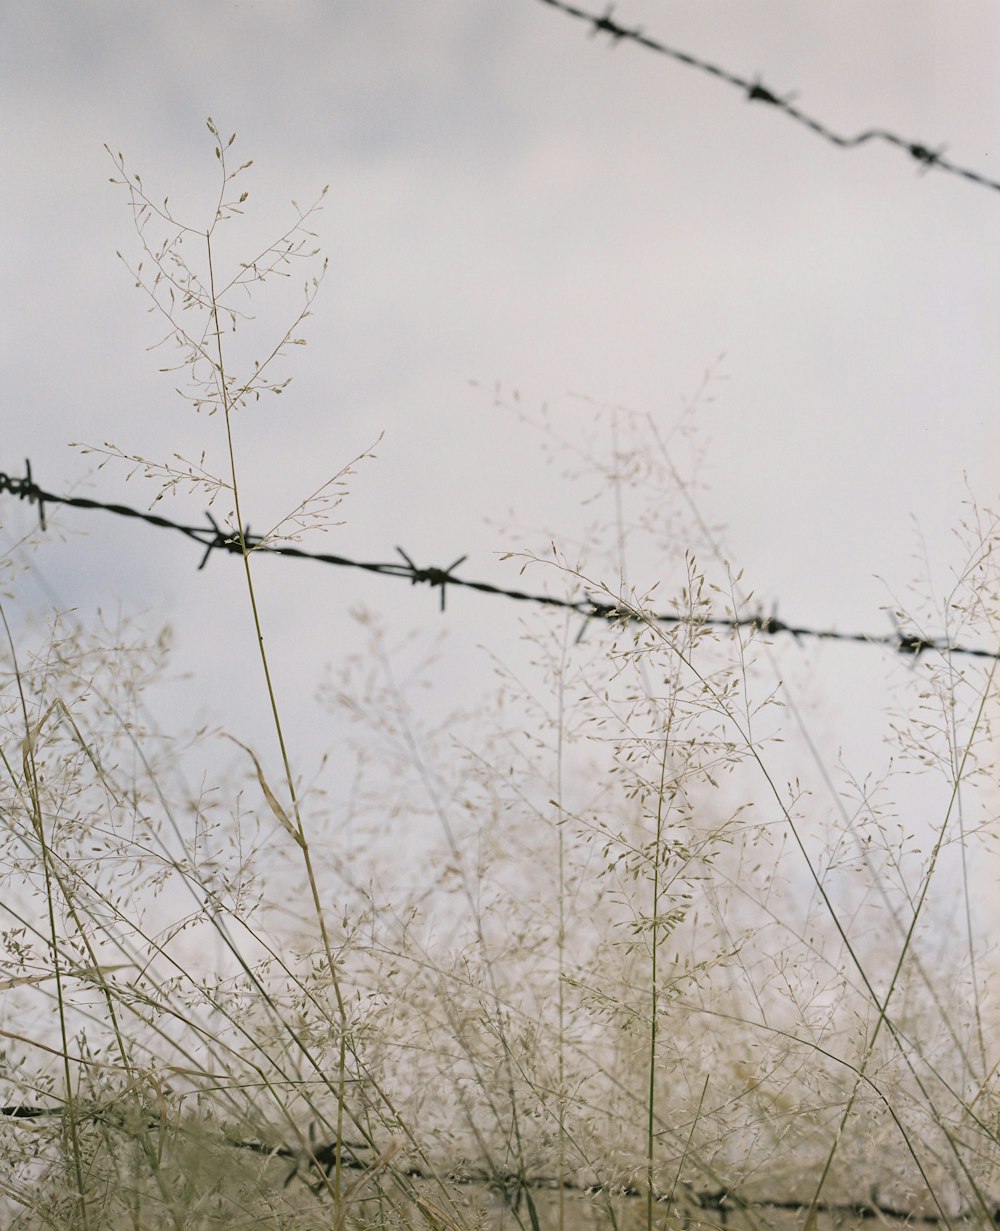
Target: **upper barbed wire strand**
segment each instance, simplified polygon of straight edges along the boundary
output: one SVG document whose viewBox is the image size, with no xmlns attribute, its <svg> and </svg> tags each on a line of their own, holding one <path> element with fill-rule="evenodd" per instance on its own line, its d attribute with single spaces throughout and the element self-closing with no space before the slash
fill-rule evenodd
<svg viewBox="0 0 1000 1231">
<path fill-rule="evenodd" d="M 942 151 L 934 149 L 926 143 L 911 140 L 881 128 L 870 128 L 851 136 L 839 134 L 819 120 L 805 113 L 756 78 L 752 80 L 740 76 L 704 59 L 668 45 L 646 34 L 641 27 L 626 27 L 613 19 L 614 7 L 610 5 L 601 16 L 562 0 L 539 0 L 544 4 L 591 26 L 591 35 L 606 34 L 614 44 L 626 41 L 727 82 L 743 91 L 749 101 L 759 101 L 775 108 L 838 148 L 852 149 L 871 141 L 881 141 L 895 146 L 908 154 L 925 169 L 934 167 L 989 189 L 1000 191 L 1000 182 L 945 158 Z"/>
</svg>

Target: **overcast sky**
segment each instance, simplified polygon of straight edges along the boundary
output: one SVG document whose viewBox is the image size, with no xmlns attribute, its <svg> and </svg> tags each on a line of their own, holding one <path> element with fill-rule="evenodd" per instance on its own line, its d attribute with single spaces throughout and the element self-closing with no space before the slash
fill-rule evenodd
<svg viewBox="0 0 1000 1231">
<path fill-rule="evenodd" d="M 616 46 L 538 0 L 179 1 L 4 4 L 0 49 L 4 422 L 1 470 L 20 475 L 26 456 L 43 487 L 147 507 L 156 489 L 113 463 L 100 472 L 67 442 L 114 443 L 149 458 L 221 456 L 221 421 L 197 416 L 175 395 L 162 353 L 146 350 L 161 334 L 114 252 L 136 253 L 126 195 L 110 184 L 106 141 L 178 215 L 205 225 L 217 181 L 206 115 L 237 136 L 237 161 L 252 158 L 245 231 L 233 230 L 233 248 L 282 233 L 299 203 L 330 187 L 315 229 L 331 263 L 282 400 L 247 412 L 238 440 L 251 528 L 264 528 L 384 433 L 340 512 L 348 524 L 304 546 L 362 559 L 393 560 L 399 544 L 420 564 L 446 565 L 466 553 L 461 575 L 505 585 L 556 583 L 499 554 L 561 535 L 573 545 L 613 509 L 579 508 L 586 487 L 564 479 L 529 423 L 546 404 L 561 435 L 605 448 L 591 402 L 651 416 L 666 434 L 710 371 L 705 398 L 678 458 L 700 459 L 698 509 L 765 608 L 794 623 L 881 634 L 892 630 L 880 607 L 928 575 L 939 599 L 965 560 L 952 535 L 970 493 L 987 506 L 997 497 L 999 193 L 918 164 L 881 142 L 844 152 L 721 81 L 624 41 Z M 615 19 L 768 87 L 845 135 L 880 126 L 989 176 L 1000 177 L 1000 11 L 994 3 L 621 2 Z M 177 681 L 157 701 L 166 726 L 204 714 L 265 749 L 268 730 L 236 560 L 216 557 L 199 573 L 200 549 L 177 536 L 103 514 L 50 509 L 51 528 L 15 585 L 18 609 L 122 612 L 174 628 Z M 474 705 L 493 677 L 479 644 L 516 661 L 521 606 L 452 590 L 444 617 L 429 589 L 318 565 L 263 560 L 259 572 L 279 688 L 304 761 L 337 742 L 310 699 L 319 676 L 365 644 L 348 611 L 363 605 L 380 614 L 392 635 L 447 633 L 437 676 L 449 703 Z M 904 670 L 878 649 L 778 643 L 776 671 L 830 709 L 814 718 L 825 750 L 879 761 L 882 694 Z M 636 538 L 626 563 L 629 583 L 673 594 L 684 578 Z M 33 512 L 4 497 L 0 517 L 9 543 L 31 525 Z M 193 524 L 206 506 L 197 493 L 162 502 L 159 511 Z M 256 300 L 265 341 L 289 300 Z"/>
</svg>

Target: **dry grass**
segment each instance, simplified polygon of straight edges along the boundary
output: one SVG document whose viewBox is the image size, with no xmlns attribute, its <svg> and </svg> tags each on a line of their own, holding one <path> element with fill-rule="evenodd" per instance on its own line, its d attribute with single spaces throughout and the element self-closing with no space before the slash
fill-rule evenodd
<svg viewBox="0 0 1000 1231">
<path fill-rule="evenodd" d="M 244 777 L 191 792 L 183 783 L 184 739 L 163 737 L 144 713 L 142 693 L 169 662 L 169 645 L 128 627 L 82 631 L 59 626 L 25 646 L 8 629 L 3 704 L 4 1148 L 6 1224 L 20 1228 L 483 1227 L 826 1226 L 899 1211 L 950 1226 L 991 1226 L 1000 1189 L 990 928 L 970 868 L 991 854 L 994 670 L 952 658 L 920 659 L 888 732 L 898 751 L 893 774 L 860 783 L 814 760 L 763 641 L 712 632 L 706 613 L 749 610 L 675 458 L 698 407 L 685 411 L 675 439 L 622 410 L 593 410 L 594 431 L 611 441 L 611 458 L 577 447 L 576 472 L 614 511 L 579 550 L 524 555 L 524 565 L 620 605 L 619 624 L 582 640 L 562 613 L 540 611 L 521 622 L 531 667 L 518 673 L 497 659 L 497 697 L 479 714 L 424 723 L 385 629 L 368 617 L 366 653 L 343 663 L 319 691 L 330 711 L 349 714 L 358 776 L 350 815 L 325 816 L 320 797 L 301 798 L 265 654 L 233 439 L 242 402 L 287 388 L 277 369 L 320 288 L 309 275 L 296 322 L 237 375 L 225 349 L 230 328 L 245 324 L 232 298 L 313 257 L 306 210 L 276 244 L 222 276 L 213 246 L 216 229 L 243 205 L 214 125 L 221 175 L 218 213 L 202 231 L 179 223 L 116 158 L 116 178 L 129 192 L 142 258 L 130 267 L 178 348 L 191 400 L 221 423 L 226 471 L 128 457 L 165 490 L 183 483 L 232 503 L 231 533 L 240 543 L 282 780 L 267 778 L 265 753 L 244 744 Z M 429 817 L 441 833 L 429 878 L 409 900 L 392 880 L 348 883 L 317 835 L 333 824 L 375 834 L 386 818 Z M 973 509 L 960 537 L 964 557 L 945 605 L 906 613 L 957 640 L 993 638 L 997 613 L 996 524 Z M 278 524 L 276 533 L 302 533 L 342 498 L 349 466 Z M 891 793 L 903 768 L 934 774 L 925 816 L 896 818 Z M 674 594 L 644 593 L 624 579 L 643 548 L 682 581 Z M 343 906 L 331 917 L 318 887 L 337 878 Z M 535 425 L 555 454 L 564 445 L 551 418 Z M 650 618 L 655 604 L 686 616 L 669 629 Z"/>
</svg>

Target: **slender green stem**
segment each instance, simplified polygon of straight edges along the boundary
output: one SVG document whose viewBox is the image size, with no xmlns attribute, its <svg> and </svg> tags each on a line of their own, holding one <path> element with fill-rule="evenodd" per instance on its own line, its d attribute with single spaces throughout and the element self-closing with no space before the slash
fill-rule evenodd
<svg viewBox="0 0 1000 1231">
<path fill-rule="evenodd" d="M 337 1228 L 343 1227 L 346 1216 L 346 1206 L 343 1200 L 341 1143 L 343 1139 L 346 1087 L 347 1035 L 347 1012 L 335 959 L 305 831 L 265 645 L 250 563 L 250 552 L 245 538 L 236 461 L 232 419 L 235 408 L 230 399 L 223 352 L 219 305 L 216 294 L 211 228 L 206 233 L 212 326 L 216 344 L 216 379 L 224 413 L 230 474 L 234 499 L 238 539 L 260 660 L 294 820 L 316 917 L 320 929 L 326 963 L 335 997 L 340 1025 L 338 1056 L 337 1148 L 335 1156 L 332 1192 L 335 1204 Z"/>
<path fill-rule="evenodd" d="M 559 1141 L 558 1164 L 559 1193 L 558 1208 L 558 1219 L 559 1231 L 564 1231 L 565 1221 L 566 1136 L 565 1035 L 565 990 L 564 985 L 565 959 L 565 838 L 560 826 L 559 837 L 559 943 L 558 964 L 558 1135 Z"/>
<path fill-rule="evenodd" d="M 14 642 L 4 607 L 0 602 L 0 613 L 13 663 L 25 733 L 22 745 L 23 772 L 29 795 L 32 826 L 41 850 L 49 933 L 48 941 L 52 955 L 62 1050 L 62 1063 L 68 1113 L 63 1122 L 70 1139 L 79 1210 L 84 1231 L 89 1227 L 89 1221 L 80 1144 L 78 1136 L 69 1047 L 69 1041 L 60 946 L 55 910 L 52 858 L 45 831 L 42 804 L 34 752 L 35 744 L 47 715 L 43 716 L 35 726 L 31 724 Z"/>
<path fill-rule="evenodd" d="M 846 1106 L 815 1190 L 810 1209 L 815 1211 L 843 1134 L 848 1119 L 852 1113 L 861 1079 L 865 1074 L 883 1023 L 894 1033 L 888 1014 L 889 1003 L 896 989 L 909 953 L 951 821 L 953 811 L 960 797 L 960 788 L 974 741 L 975 733 L 979 730 L 992 687 L 998 664 L 994 661 L 988 677 L 964 752 L 957 766 L 948 807 L 941 825 L 902 946 L 885 996 L 881 1000 L 872 992 L 878 1015 L 854 1088 Z M 973 1186 L 973 1191 L 983 1213 L 989 1215 L 986 1201 L 972 1177 L 966 1172 Z M 930 1194 L 944 1223 L 950 1225 L 948 1216 L 940 1204 L 934 1190 L 930 1187 Z M 965 1166 L 951 1134 L 946 1134 L 946 1138 L 964 1172 Z"/>
<path fill-rule="evenodd" d="M 653 1231 L 655 1199 L 654 1172 L 654 1153 L 656 1137 L 656 1074 L 658 1055 L 659 1000 L 658 965 L 660 934 L 659 914 L 660 910 L 662 842 L 665 821 L 664 798 L 671 722 L 668 718 L 662 746 L 653 856 L 653 872 L 650 971 L 651 979 L 650 1002 L 650 1032 L 646 1134 L 647 1192 L 647 1231 Z"/>
</svg>

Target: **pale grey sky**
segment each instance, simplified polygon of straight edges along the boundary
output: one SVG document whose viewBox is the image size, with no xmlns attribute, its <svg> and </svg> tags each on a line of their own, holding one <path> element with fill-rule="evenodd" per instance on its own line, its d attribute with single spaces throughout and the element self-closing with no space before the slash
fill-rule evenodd
<svg viewBox="0 0 1000 1231">
<path fill-rule="evenodd" d="M 17 474 L 28 456 L 43 487 L 146 507 L 155 491 L 112 464 L 99 473 L 66 442 L 110 442 L 147 457 L 221 455 L 220 422 L 192 415 L 145 348 L 159 336 L 114 250 L 136 251 L 125 196 L 110 184 L 106 141 L 180 214 L 204 223 L 215 186 L 208 114 L 250 159 L 247 243 L 279 233 L 290 220 L 289 198 L 304 202 L 331 185 L 317 229 L 331 265 L 283 401 L 249 413 L 239 443 L 252 528 L 263 527 L 384 432 L 378 455 L 354 480 L 343 527 L 312 543 L 313 549 L 388 561 L 402 545 L 421 564 L 444 565 L 466 552 L 462 575 L 517 586 L 519 565 L 499 552 L 542 547 L 551 533 L 579 540 L 595 513 L 545 460 L 536 433 L 493 404 L 496 381 L 532 417 L 544 403 L 568 438 L 593 416 L 583 397 L 653 416 L 666 432 L 710 368 L 712 403 L 699 414 L 700 508 L 760 601 L 792 623 L 883 633 L 892 628 L 879 606 L 926 572 L 939 599 L 958 558 L 951 533 L 969 491 L 988 506 L 997 494 L 999 194 L 918 165 L 882 143 L 842 152 L 722 82 L 626 43 L 614 47 L 537 0 L 426 0 L 422 3 L 183 0 L 168 5 L 95 0 L 80 4 L 7 4 L 0 15 L 5 400 L 2 469 Z M 769 86 L 844 134 L 882 126 L 998 177 L 1000 11 L 990 3 L 624 3 L 616 6 L 616 20 Z M 96 513 L 61 511 L 16 590 L 23 608 L 50 599 L 89 620 L 97 606 L 171 623 L 177 640 L 176 673 L 194 672 L 158 699 L 166 724 L 206 713 L 248 741 L 268 739 L 236 561 L 216 557 L 198 574 L 199 550 L 177 537 Z M 447 633 L 438 678 L 448 703 L 473 705 L 492 680 L 480 643 L 519 662 L 517 605 L 453 591 L 443 618 L 430 591 L 334 568 L 265 560 L 258 568 L 281 692 L 307 772 L 323 746 L 338 744 L 309 699 L 321 670 L 364 645 L 347 611 L 367 604 L 394 632 Z M 778 671 L 829 710 L 814 717 L 825 752 L 880 759 L 881 703 L 906 673 L 877 650 L 778 642 Z M 629 582 L 671 593 L 682 583 L 675 563 L 635 538 L 629 547 Z M 31 524 L 32 512 L 3 499 L 0 522 L 11 539 Z M 181 521 L 201 521 L 205 501 L 194 495 L 160 506 Z"/>
</svg>

